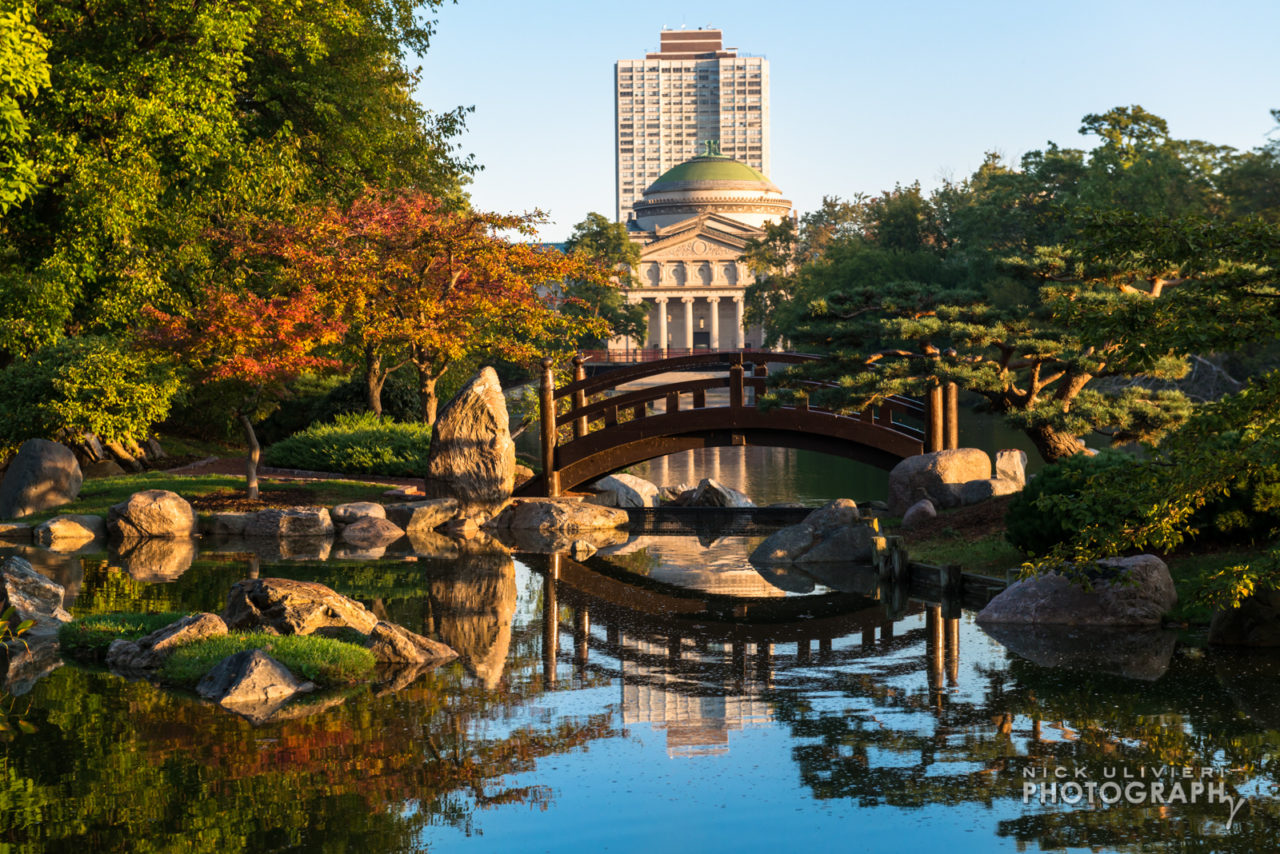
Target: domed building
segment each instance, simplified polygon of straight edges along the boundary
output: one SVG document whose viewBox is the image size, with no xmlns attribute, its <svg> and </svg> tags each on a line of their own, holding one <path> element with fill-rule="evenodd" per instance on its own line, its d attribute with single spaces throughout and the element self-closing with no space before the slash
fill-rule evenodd
<svg viewBox="0 0 1280 854">
<path fill-rule="evenodd" d="M 791 204 L 765 175 L 745 164 L 719 153 L 714 143 L 707 143 L 707 153 L 681 163 L 664 173 L 645 190 L 626 225 L 633 241 L 641 245 L 641 258 L 634 275 L 637 285 L 628 292 L 630 302 L 644 302 L 649 308 L 648 340 L 642 346 L 676 352 L 701 349 L 738 349 L 762 344 L 761 329 L 743 329 L 743 297 L 754 278 L 741 259 L 748 240 L 764 235 L 764 224 L 791 216 Z"/>
</svg>

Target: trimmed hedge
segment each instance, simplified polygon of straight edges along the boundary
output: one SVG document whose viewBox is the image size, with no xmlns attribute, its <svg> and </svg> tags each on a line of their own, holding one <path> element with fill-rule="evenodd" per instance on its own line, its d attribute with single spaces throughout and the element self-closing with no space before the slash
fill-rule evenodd
<svg viewBox="0 0 1280 854">
<path fill-rule="evenodd" d="M 263 459 L 266 464 L 278 467 L 340 473 L 414 477 L 425 474 L 431 434 L 430 426 L 419 423 L 404 423 L 378 419 L 370 413 L 339 415 L 330 423 L 314 425 L 266 449 Z"/>
</svg>

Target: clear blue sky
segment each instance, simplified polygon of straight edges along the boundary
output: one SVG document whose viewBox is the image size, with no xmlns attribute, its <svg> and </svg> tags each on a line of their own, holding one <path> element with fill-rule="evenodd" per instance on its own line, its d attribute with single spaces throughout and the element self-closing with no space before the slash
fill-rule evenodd
<svg viewBox="0 0 1280 854">
<path fill-rule="evenodd" d="M 476 207 L 503 212 L 543 208 L 553 219 L 541 237 L 559 241 L 589 210 L 613 215 L 613 62 L 657 49 L 661 27 L 722 28 L 726 44 L 771 60 L 772 178 L 802 212 L 816 207 L 824 194 L 873 193 L 918 179 L 927 187 L 972 173 L 989 149 L 1015 159 L 1051 140 L 1068 147 L 1091 145 L 1077 133 L 1082 115 L 1136 103 L 1168 120 L 1172 135 L 1248 149 L 1266 143 L 1276 124 L 1267 111 L 1280 106 L 1280 63 L 1277 59 L 1280 0 L 1116 0 L 987 2 L 886 0 L 837 2 L 669 2 L 461 0 L 440 10 L 437 36 L 422 63 L 421 101 L 432 110 L 475 105 L 462 146 L 485 167 L 470 189 Z"/>
</svg>

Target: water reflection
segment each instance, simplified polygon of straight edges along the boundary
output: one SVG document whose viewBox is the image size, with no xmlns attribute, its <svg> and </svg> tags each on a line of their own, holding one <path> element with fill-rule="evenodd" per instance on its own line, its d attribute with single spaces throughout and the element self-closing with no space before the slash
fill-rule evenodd
<svg viewBox="0 0 1280 854">
<path fill-rule="evenodd" d="M 759 575 L 750 590 L 705 577 L 733 571 L 731 553 L 745 554 L 747 544 L 655 539 L 580 563 L 560 557 L 515 558 L 490 542 L 435 544 L 432 552 L 379 560 L 279 562 L 245 554 L 201 554 L 179 575 L 129 573 L 121 555 L 44 556 L 28 551 L 42 571 L 68 581 L 67 606 L 76 614 L 130 610 L 221 610 L 229 586 L 251 571 L 323 582 L 411 629 L 453 644 L 462 657 L 451 665 L 295 708 L 292 717 L 256 727 L 194 698 L 71 664 L 9 687 L 36 731 L 0 746 L 0 836 L 13 852 L 153 849 L 190 851 L 499 849 L 584 850 L 697 846 L 703 850 L 830 849 L 833 840 L 855 840 L 862 850 L 902 851 L 933 845 L 959 851 L 1046 849 L 1251 852 L 1277 849 L 1277 661 L 1273 656 L 1226 654 L 1163 635 L 1134 644 L 1155 665 L 1106 665 L 1125 649 L 1122 639 L 1087 635 L 1073 648 L 1042 634 L 1002 637 L 1014 654 L 953 609 L 877 588 L 873 575 L 834 570 L 824 578 Z M 1023 802 L 1025 772 L 1046 768 L 1137 769 L 1152 767 L 1226 767 L 1229 792 L 1251 798 L 1228 831 L 1221 803 L 1074 805 Z"/>
</svg>

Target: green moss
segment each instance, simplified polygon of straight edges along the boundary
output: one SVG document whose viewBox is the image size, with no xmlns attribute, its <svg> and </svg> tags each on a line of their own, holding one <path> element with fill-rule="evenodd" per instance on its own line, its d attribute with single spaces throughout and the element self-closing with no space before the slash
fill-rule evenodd
<svg viewBox="0 0 1280 854">
<path fill-rule="evenodd" d="M 262 649 L 296 675 L 326 687 L 353 683 L 369 677 L 376 666 L 374 656 L 368 649 L 349 642 L 318 636 L 278 636 L 259 633 L 236 633 L 197 640 L 174 651 L 162 667 L 159 675 L 164 682 L 192 689 L 218 662 L 231 655 L 247 650 Z"/>
<path fill-rule="evenodd" d="M 79 660 L 102 661 L 111 642 L 117 639 L 136 640 L 170 624 L 186 615 L 178 612 L 158 613 L 118 613 L 87 616 L 62 625 L 59 630 L 58 637 L 63 652 Z"/>
</svg>

